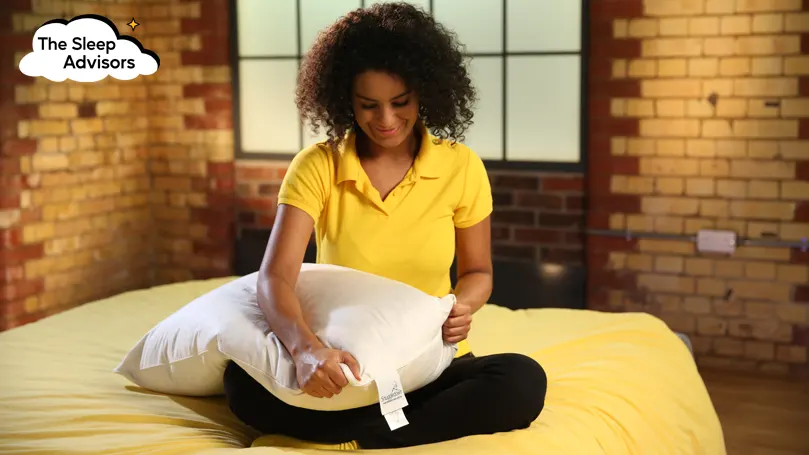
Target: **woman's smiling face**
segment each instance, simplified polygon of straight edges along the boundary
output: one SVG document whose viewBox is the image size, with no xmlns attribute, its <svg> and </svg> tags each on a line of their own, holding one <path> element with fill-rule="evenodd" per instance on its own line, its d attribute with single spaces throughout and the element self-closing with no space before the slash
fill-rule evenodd
<svg viewBox="0 0 809 455">
<path fill-rule="evenodd" d="M 366 71 L 355 78 L 352 100 L 355 120 L 366 136 L 379 146 L 383 148 L 390 148 L 399 146 L 409 137 L 418 119 L 419 108 L 416 94 L 405 85 L 401 78 L 384 72 Z"/>
</svg>

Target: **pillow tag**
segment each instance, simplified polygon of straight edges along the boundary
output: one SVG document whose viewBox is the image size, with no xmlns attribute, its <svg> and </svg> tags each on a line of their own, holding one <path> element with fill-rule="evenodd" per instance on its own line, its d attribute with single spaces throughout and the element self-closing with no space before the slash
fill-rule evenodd
<svg viewBox="0 0 809 455">
<path fill-rule="evenodd" d="M 374 375 L 374 380 L 377 386 L 381 413 L 385 418 L 391 430 L 394 430 L 408 424 L 408 423 L 401 409 L 407 406 L 408 404 L 400 378 L 396 370 L 390 369 L 386 373 Z"/>
<path fill-rule="evenodd" d="M 397 410 L 385 415 L 384 416 L 387 422 L 391 431 L 393 431 L 409 424 L 404 413 L 402 409 Z"/>
</svg>

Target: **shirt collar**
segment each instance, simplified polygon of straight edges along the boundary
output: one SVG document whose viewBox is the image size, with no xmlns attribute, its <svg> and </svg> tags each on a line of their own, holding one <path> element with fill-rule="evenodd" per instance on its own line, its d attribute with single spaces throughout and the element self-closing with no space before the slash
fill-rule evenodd
<svg viewBox="0 0 809 455">
<path fill-rule="evenodd" d="M 431 179 L 440 177 L 444 167 L 441 162 L 442 154 L 441 146 L 443 142 L 434 137 L 423 124 L 419 123 L 419 130 L 422 138 L 421 145 L 413 164 L 413 177 Z M 349 132 L 339 148 L 338 155 L 337 184 L 347 181 L 358 181 L 360 176 L 364 174 L 356 149 L 356 136 L 355 132 Z"/>
</svg>

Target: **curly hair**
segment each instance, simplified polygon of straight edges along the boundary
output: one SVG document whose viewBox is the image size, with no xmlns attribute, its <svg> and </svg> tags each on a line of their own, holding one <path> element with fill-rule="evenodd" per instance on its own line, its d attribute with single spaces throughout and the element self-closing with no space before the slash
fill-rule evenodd
<svg viewBox="0 0 809 455">
<path fill-rule="evenodd" d="M 369 7 L 355 10 L 342 17 L 320 33 L 302 62 L 297 81 L 296 102 L 302 117 L 309 121 L 315 134 L 324 127 L 329 144 L 338 144 L 349 130 L 359 130 L 355 123 L 351 99 L 353 82 L 356 75 L 368 70 L 382 71 L 399 76 L 408 87 L 416 92 L 419 98 L 419 117 L 429 131 L 436 137 L 454 142 L 463 140 L 465 131 L 472 125 L 473 107 L 477 95 L 465 64 L 461 45 L 455 34 L 436 22 L 432 16 L 418 8 L 406 3 L 379 3 Z"/>
</svg>

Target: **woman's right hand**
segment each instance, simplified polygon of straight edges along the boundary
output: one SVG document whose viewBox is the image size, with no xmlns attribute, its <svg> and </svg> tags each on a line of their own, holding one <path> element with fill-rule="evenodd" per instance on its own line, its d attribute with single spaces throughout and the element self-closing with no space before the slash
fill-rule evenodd
<svg viewBox="0 0 809 455">
<path fill-rule="evenodd" d="M 339 364 L 344 363 L 350 368 L 356 379 L 360 381 L 360 370 L 359 365 L 355 358 L 347 352 L 324 347 L 320 347 L 302 352 L 294 358 L 296 369 L 297 381 L 303 392 L 314 397 L 329 398 L 340 393 L 344 387 L 349 384 Z"/>
</svg>

